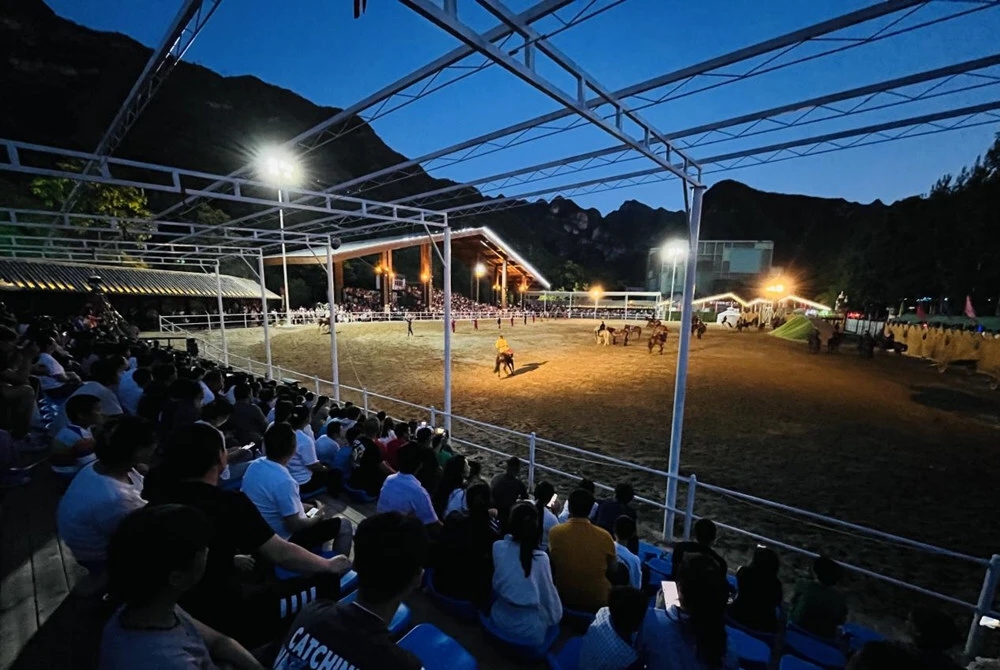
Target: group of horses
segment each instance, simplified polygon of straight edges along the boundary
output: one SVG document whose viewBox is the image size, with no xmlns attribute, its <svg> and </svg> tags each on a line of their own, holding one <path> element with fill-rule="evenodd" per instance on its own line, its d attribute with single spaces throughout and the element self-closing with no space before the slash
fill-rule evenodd
<svg viewBox="0 0 1000 670">
<path fill-rule="evenodd" d="M 639 325 L 626 325 L 620 328 L 606 326 L 602 327 L 603 323 L 594 328 L 595 343 L 607 346 L 619 343 L 617 338 L 621 337 L 623 346 L 627 346 L 630 339 L 637 339 L 641 337 L 643 330 Z M 648 319 L 645 327 L 649 333 L 647 341 L 647 348 L 649 353 L 653 352 L 654 348 L 658 348 L 658 352 L 662 355 L 669 332 L 667 325 L 658 319 Z M 708 328 L 699 318 L 695 317 L 692 326 L 692 333 L 700 339 Z"/>
</svg>

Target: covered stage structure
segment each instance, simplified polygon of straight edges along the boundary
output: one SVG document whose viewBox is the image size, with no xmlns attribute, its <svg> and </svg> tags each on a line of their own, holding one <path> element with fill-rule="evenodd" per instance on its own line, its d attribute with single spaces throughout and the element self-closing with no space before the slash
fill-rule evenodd
<svg viewBox="0 0 1000 670">
<path fill-rule="evenodd" d="M 488 227 L 455 229 L 451 232 L 452 256 L 469 267 L 477 283 L 487 276 L 500 297 L 500 308 L 507 309 L 510 296 L 509 286 L 516 283 L 518 292 L 523 293 L 535 284 L 550 289 L 549 281 L 506 242 Z M 345 261 L 376 255 L 380 258 L 375 267 L 376 275 L 381 279 L 380 284 L 384 306 L 390 303 L 390 292 L 396 275 L 393 260 L 393 251 L 415 247 L 420 248 L 420 264 L 419 277 L 424 303 L 429 306 L 436 276 L 431 248 L 444 242 L 444 233 L 433 233 L 429 235 L 407 235 L 361 240 L 344 243 L 332 250 L 335 292 L 338 302 L 343 299 Z M 265 256 L 264 265 L 317 265 L 325 267 L 326 249 L 307 248 L 285 253 Z"/>
<path fill-rule="evenodd" d="M 624 0 L 541 0 L 515 12 L 501 0 L 398 0 L 405 6 L 457 40 L 459 46 L 283 142 L 282 150 L 303 157 L 384 117 L 490 68 L 506 70 L 548 101 L 553 110 L 439 149 L 330 184 L 311 179 L 308 187 L 261 178 L 252 160 L 224 176 L 113 156 L 121 140 L 209 20 L 222 0 L 186 0 L 93 152 L 81 152 L 0 138 L 0 172 L 144 189 L 174 201 L 155 214 L 150 239 L 139 241 L 122 231 L 123 218 L 87 215 L 87 235 L 74 222 L 73 195 L 58 212 L 0 209 L 0 253 L 107 263 L 137 258 L 152 266 L 218 271 L 220 259 L 242 259 L 259 280 L 269 375 L 272 371 L 264 261 L 289 248 L 326 263 L 329 303 L 336 305 L 337 288 L 333 247 L 384 233 L 422 235 L 443 266 L 444 321 L 451 320 L 452 272 L 457 220 L 490 212 L 517 208 L 538 197 L 574 196 L 677 179 L 686 209 L 688 257 L 696 258 L 707 174 L 979 126 L 1000 125 L 1000 52 L 885 79 L 871 78 L 840 90 L 816 90 L 831 83 L 813 79 L 810 98 L 797 99 L 791 87 L 781 104 L 685 127 L 660 128 L 645 117 L 651 109 L 711 90 L 719 90 L 891 40 L 920 39 L 936 26 L 965 18 L 971 21 L 1000 5 L 1000 0 L 969 2 L 894 0 L 862 3 L 861 8 L 613 90 L 557 47 L 551 39 L 622 4 Z M 371 196 L 381 188 L 558 134 L 591 132 L 604 146 L 444 184 L 385 202 Z M 663 537 L 672 537 L 679 509 L 677 498 L 691 332 L 681 328 L 670 425 L 667 487 L 663 503 Z M 217 226 L 185 220 L 203 202 L 237 203 L 245 214 Z M 451 425 L 451 331 L 443 327 L 444 421 Z M 682 320 L 692 319 L 696 264 L 688 263 L 683 282 Z M 340 397 L 336 327 L 330 333 L 332 386 Z M 542 283 L 539 274 L 508 260 L 509 271 Z M 973 624 L 966 651 L 975 653 L 981 629 Z M 990 611 L 990 601 L 973 607 L 976 619 Z M 362 20 L 378 20 L 376 6 Z M 82 172 L 67 168 L 66 163 L 83 164 Z M 858 120 L 876 110 L 877 119 Z"/>
</svg>

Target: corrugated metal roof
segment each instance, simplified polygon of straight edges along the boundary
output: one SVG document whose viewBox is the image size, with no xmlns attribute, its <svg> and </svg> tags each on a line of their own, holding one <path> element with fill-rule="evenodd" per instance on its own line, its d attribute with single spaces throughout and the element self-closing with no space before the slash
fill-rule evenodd
<svg viewBox="0 0 1000 670">
<path fill-rule="evenodd" d="M 132 295 L 194 297 L 215 298 L 217 289 L 215 275 L 203 273 L 92 265 L 63 264 L 46 261 L 0 258 L 0 290 L 55 291 L 84 293 L 89 292 L 88 278 L 95 273 L 102 278 L 105 291 L 110 295 Z M 222 295 L 227 298 L 252 299 L 260 297 L 260 287 L 256 281 L 225 275 L 221 275 Z M 267 298 L 273 300 L 281 299 L 275 292 L 267 291 Z"/>
</svg>

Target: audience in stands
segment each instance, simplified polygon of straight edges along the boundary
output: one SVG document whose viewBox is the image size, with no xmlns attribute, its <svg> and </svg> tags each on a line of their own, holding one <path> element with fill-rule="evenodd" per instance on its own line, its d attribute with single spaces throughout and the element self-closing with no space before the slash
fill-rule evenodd
<svg viewBox="0 0 1000 670">
<path fill-rule="evenodd" d="M 608 606 L 598 610 L 582 641 L 578 670 L 627 670 L 637 666 L 639 659 L 634 646 L 636 636 L 643 622 L 648 606 L 648 599 L 640 590 L 629 586 L 617 586 L 611 590 L 608 600 Z"/>
<path fill-rule="evenodd" d="M 432 497 L 434 509 L 440 519 L 444 520 L 452 511 L 467 511 L 466 490 L 466 481 L 469 475 L 469 467 L 468 462 L 464 456 L 458 455 L 449 460 L 444 466 L 441 479 Z"/>
<path fill-rule="evenodd" d="M 254 404 L 250 385 L 246 383 L 240 383 L 231 387 L 233 408 L 231 416 L 227 425 L 228 430 L 232 432 L 237 444 L 242 445 L 252 444 L 259 445 L 263 444 L 263 436 L 268 424 L 258 405 Z"/>
<path fill-rule="evenodd" d="M 387 627 L 402 601 L 421 584 L 424 566 L 429 556 L 429 544 L 422 524 L 415 518 L 396 513 L 385 513 L 367 518 L 359 524 L 355 539 L 355 567 L 359 582 L 357 598 L 348 604 L 322 600 L 307 605 L 292 623 L 273 664 L 274 670 L 297 670 L 308 667 L 337 668 L 384 668 L 396 670 L 419 670 L 424 666 L 419 659 L 394 644 Z"/>
<path fill-rule="evenodd" d="M 127 415 L 137 415 L 140 400 L 145 389 L 152 380 L 152 374 L 150 368 L 146 366 L 148 362 L 148 355 L 143 360 L 143 366 L 133 369 L 126 370 L 120 377 L 117 389 L 117 395 L 122 409 Z"/>
<path fill-rule="evenodd" d="M 798 581 L 792 596 L 788 619 L 793 624 L 817 636 L 832 639 L 836 638 L 838 629 L 846 620 L 848 611 L 845 595 L 836 588 L 836 584 L 840 581 L 842 573 L 841 566 L 828 557 L 820 556 L 814 560 L 813 569 L 814 579 L 807 579 Z"/>
<path fill-rule="evenodd" d="M 264 449 L 266 457 L 251 462 L 242 479 L 241 490 L 254 504 L 276 535 L 295 544 L 311 549 L 333 542 L 332 551 L 336 554 L 349 555 L 352 531 L 350 522 L 339 517 L 326 516 L 320 504 L 311 503 L 308 515 L 301 499 L 299 486 L 288 470 L 287 465 L 296 452 L 296 432 L 287 424 L 276 424 L 267 431 L 264 438 Z"/>
<path fill-rule="evenodd" d="M 694 541 L 685 541 L 677 543 L 674 547 L 672 555 L 673 567 L 675 572 L 687 553 L 702 553 L 712 556 L 722 566 L 724 574 L 728 571 L 727 562 L 711 547 L 717 536 L 717 527 L 713 521 L 707 518 L 697 519 L 693 526 Z"/>
<path fill-rule="evenodd" d="M 591 517 L 595 524 L 605 530 L 610 534 L 614 534 L 614 526 L 619 516 L 625 515 L 629 517 L 637 524 L 637 512 L 630 504 L 634 498 L 634 491 L 632 485 L 628 483 L 620 483 L 615 486 L 614 499 L 599 501 L 596 513 Z M 628 547 L 634 555 L 638 553 L 638 537 L 635 537 Z"/>
<path fill-rule="evenodd" d="M 123 417 L 106 426 L 94 452 L 97 460 L 85 466 L 76 474 L 59 504 L 57 512 L 57 524 L 59 536 L 68 546 L 79 563 L 93 572 L 103 572 L 106 563 L 108 543 L 112 534 L 126 515 L 146 504 L 141 496 L 144 478 L 136 468 L 149 462 L 156 445 L 153 425 L 138 417 Z"/>
<path fill-rule="evenodd" d="M 55 473 L 72 477 L 82 468 L 96 459 L 94 454 L 95 442 L 92 430 L 100 426 L 104 420 L 100 399 L 95 396 L 83 394 L 70 397 L 64 407 L 68 423 L 57 432 L 52 441 L 50 456 L 50 465 Z"/>
<path fill-rule="evenodd" d="M 134 668 L 156 668 L 167 670 L 222 667 L 252 669 L 263 668 L 255 658 L 237 642 L 193 618 L 178 605 L 178 601 L 203 578 L 206 568 L 211 527 L 205 515 L 193 508 L 180 505 L 141 508 L 125 518 L 112 536 L 108 552 L 109 593 L 120 605 L 104 627 L 100 652 L 100 669 L 105 670 L 130 670 Z"/>
<path fill-rule="evenodd" d="M 101 409 L 104 416 L 110 419 L 123 415 L 124 411 L 117 395 L 117 389 L 119 377 L 126 368 L 127 364 L 124 358 L 117 356 L 97 360 L 92 366 L 91 379 L 78 386 L 71 396 L 84 394 L 99 397 L 101 404 Z M 65 422 L 65 415 L 60 418 Z"/>
<path fill-rule="evenodd" d="M 680 563 L 673 566 L 679 603 L 669 605 L 666 610 L 648 610 L 637 641 L 640 658 L 648 670 L 737 670 L 738 665 L 735 653 L 729 646 L 726 632 L 725 615 L 729 592 L 725 569 L 710 553 L 690 552 Z"/>
<path fill-rule="evenodd" d="M 635 521 L 632 517 L 623 514 L 617 518 L 614 524 L 614 530 L 615 548 L 621 576 L 617 577 L 632 588 L 641 589 L 643 584 L 642 563 L 638 556 L 629 547 L 638 546 L 637 530 Z"/>
<path fill-rule="evenodd" d="M 177 378 L 177 369 L 174 363 L 161 362 L 152 367 L 152 380 L 144 389 L 138 405 L 138 415 L 152 422 L 158 422 L 170 401 L 170 387 Z"/>
<path fill-rule="evenodd" d="M 477 482 L 464 491 L 464 498 L 468 506 L 468 511 L 456 511 L 447 516 L 434 547 L 433 568 L 434 589 L 447 596 L 461 600 L 469 600 L 481 607 L 488 605 L 493 583 L 493 545 L 501 539 L 498 523 L 490 515 L 490 492 L 487 483 Z"/>
<path fill-rule="evenodd" d="M 394 425 L 395 438 L 390 440 L 385 443 L 384 458 L 389 467 L 395 470 L 398 469 L 398 464 L 397 455 L 400 448 L 409 442 L 411 433 L 409 424 L 405 422 L 400 422 Z"/>
<path fill-rule="evenodd" d="M 81 383 L 80 376 L 73 372 L 68 372 L 54 355 L 58 349 L 55 338 L 51 336 L 44 336 L 38 343 L 39 352 L 33 371 L 37 377 L 42 391 L 51 398 L 67 398 Z"/>
<path fill-rule="evenodd" d="M 506 524 L 510 518 L 510 511 L 516 502 L 527 497 L 527 489 L 524 483 L 519 479 L 520 467 L 520 460 L 516 457 L 512 457 L 507 460 L 505 472 L 497 475 L 489 482 L 494 505 L 498 512 L 502 525 Z"/>
<path fill-rule="evenodd" d="M 342 487 L 342 471 L 331 469 L 319 460 L 314 439 L 308 430 L 311 413 L 308 407 L 300 404 L 293 409 L 288 422 L 295 432 L 296 444 L 295 452 L 287 465 L 289 471 L 300 487 L 302 494 L 310 494 L 324 489 L 332 495 L 339 494 Z"/>
<path fill-rule="evenodd" d="M 443 470 L 433 446 L 433 440 L 436 436 L 434 430 L 428 427 L 423 427 L 416 431 L 416 444 L 419 448 L 421 466 L 417 477 L 421 484 L 429 494 L 435 492 L 442 478 Z"/>
<path fill-rule="evenodd" d="M 537 548 L 539 533 L 539 520 L 534 506 L 528 502 L 519 502 L 512 507 L 507 527 L 510 534 L 493 545 L 493 589 L 497 597 L 490 610 L 490 619 L 499 630 L 529 645 L 541 645 L 549 629 L 561 620 L 563 612 L 562 604 L 554 583 L 548 555 Z"/>
<path fill-rule="evenodd" d="M 777 554 L 769 548 L 758 546 L 754 551 L 750 564 L 742 566 L 738 569 L 736 575 L 738 587 L 736 596 L 729 608 L 729 616 L 739 624 L 751 630 L 772 633 L 776 630 L 778 623 L 777 610 L 783 602 L 783 587 L 778 577 L 779 561 Z"/>
<path fill-rule="evenodd" d="M 575 488 L 580 489 L 588 492 L 595 501 L 590 512 L 589 517 L 593 522 L 596 518 L 596 514 L 598 507 L 596 500 L 596 485 L 592 480 L 586 479 L 582 479 Z M 569 517 L 569 509 L 567 504 L 558 515 L 558 519 L 560 523 L 565 523 Z"/>
<path fill-rule="evenodd" d="M 39 381 L 31 376 L 32 361 L 38 354 L 38 348 L 30 340 L 17 344 L 17 332 L 5 326 L 0 326 L 0 429 L 8 430 L 13 440 L 24 448 L 32 449 L 37 447 L 30 431 L 33 418 L 37 412 L 35 385 L 39 385 Z"/>
<path fill-rule="evenodd" d="M 536 485 L 533 495 L 538 516 L 540 520 L 540 531 L 539 548 L 544 551 L 548 551 L 549 547 L 549 531 L 559 523 L 557 516 L 550 508 L 555 498 L 555 490 L 551 483 L 544 481 Z"/>
<path fill-rule="evenodd" d="M 377 508 L 378 513 L 397 512 L 414 516 L 430 530 L 436 531 L 441 525 L 429 495 L 416 476 L 423 465 L 421 449 L 416 443 L 411 443 L 401 448 L 399 454 L 399 472 L 391 475 L 385 479 L 378 497 Z"/>
<path fill-rule="evenodd" d="M 374 440 L 378 435 L 378 420 L 373 416 L 364 421 L 361 434 L 352 442 L 352 458 L 353 468 L 350 484 L 352 488 L 361 490 L 372 496 L 378 495 L 386 478 L 396 471 L 386 464 L 382 457 L 381 452 Z"/>
<path fill-rule="evenodd" d="M 592 524 L 589 517 L 594 502 L 591 494 L 583 489 L 576 489 L 569 497 L 569 518 L 567 522 L 551 529 L 549 536 L 549 549 L 555 581 L 562 602 L 571 609 L 593 612 L 606 605 L 611 584 L 607 575 L 616 569 L 618 561 L 614 540 L 606 531 Z"/>
<path fill-rule="evenodd" d="M 278 536 L 244 493 L 219 488 L 219 476 L 226 466 L 226 453 L 222 437 L 217 430 L 204 424 L 193 424 L 175 434 L 164 455 L 156 485 L 146 487 L 144 494 L 151 504 L 184 504 L 200 509 L 208 518 L 212 529 L 205 575 L 181 600 L 181 605 L 195 618 L 251 647 L 268 642 L 285 618 L 293 615 L 304 597 L 336 597 L 339 593 L 340 577 L 351 565 L 343 555 L 325 559 Z M 303 576 L 281 581 L 267 579 L 268 569 L 257 561 L 277 565 Z"/>
</svg>

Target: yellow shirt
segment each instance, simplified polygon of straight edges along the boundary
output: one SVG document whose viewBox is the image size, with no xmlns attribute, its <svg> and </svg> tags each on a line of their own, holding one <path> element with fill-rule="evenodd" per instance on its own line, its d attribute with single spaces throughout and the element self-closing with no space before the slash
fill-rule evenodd
<svg viewBox="0 0 1000 670">
<path fill-rule="evenodd" d="M 611 585 L 606 576 L 609 562 L 617 557 L 613 539 L 607 531 L 594 525 L 588 519 L 572 518 L 565 523 L 555 526 L 549 531 L 549 550 L 554 582 L 565 606 L 575 609 L 594 611 L 606 605 Z"/>
<path fill-rule="evenodd" d="M 495 344 L 495 347 L 498 353 L 501 353 L 506 351 L 510 348 L 507 342 L 504 337 L 499 337 Z"/>
</svg>

